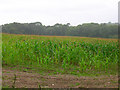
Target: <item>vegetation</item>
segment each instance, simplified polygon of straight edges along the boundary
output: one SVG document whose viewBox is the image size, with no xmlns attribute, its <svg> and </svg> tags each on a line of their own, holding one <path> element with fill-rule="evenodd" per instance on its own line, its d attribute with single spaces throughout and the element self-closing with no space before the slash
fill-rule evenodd
<svg viewBox="0 0 120 90">
<path fill-rule="evenodd" d="M 37 35 L 49 35 L 64 36 L 74 36 L 89 37 L 94 37 L 109 38 L 117 38 L 118 36 L 118 24 L 113 24 L 109 22 L 110 23 L 104 23 L 100 24 L 96 23 L 85 23 L 81 25 L 75 26 L 70 26 L 70 24 L 69 23 L 65 24 L 58 24 L 58 23 L 52 26 L 46 26 L 41 24 L 43 23 L 37 22 L 33 23 L 13 23 L 2 25 L 2 31 L 3 33 L 18 34 L 28 34 L 32 35 L 30 34 Z"/>
<path fill-rule="evenodd" d="M 16 66 L 31 67 L 33 68 L 34 66 L 40 70 L 42 70 L 41 68 L 43 68 L 48 70 L 55 71 L 57 73 L 69 73 L 79 75 L 77 74 L 86 73 L 93 73 L 91 72 L 99 73 L 99 74 L 103 72 L 104 73 L 113 73 L 113 72 L 117 73 L 118 55 L 118 51 L 119 51 L 118 47 L 118 43 L 116 39 L 102 39 L 78 37 L 57 36 L 47 36 L 27 35 L 20 35 L 6 34 L 2 34 L 2 41 L 3 39 L 2 48 L 2 53 L 3 67 L 7 66 L 5 65 L 14 67 Z M 50 69 L 53 68 L 55 69 Z"/>
</svg>

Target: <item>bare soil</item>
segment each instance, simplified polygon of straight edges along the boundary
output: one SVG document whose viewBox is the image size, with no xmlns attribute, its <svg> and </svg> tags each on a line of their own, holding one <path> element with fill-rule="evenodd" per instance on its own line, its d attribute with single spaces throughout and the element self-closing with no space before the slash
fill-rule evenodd
<svg viewBox="0 0 120 90">
<path fill-rule="evenodd" d="M 88 76 L 80 76 L 80 77 L 73 75 L 59 75 L 61 74 L 53 75 L 39 75 L 41 74 L 30 72 L 32 73 L 17 71 L 18 70 L 3 69 L 2 72 L 3 72 L 2 77 L 2 83 L 3 87 L 7 87 L 6 86 L 11 88 L 13 86 L 13 82 L 15 81 L 15 88 L 39 88 L 39 86 L 42 88 L 118 88 L 118 75 L 101 76 L 90 77 Z M 15 74 L 16 76 L 16 80 L 13 79 L 15 79 Z"/>
</svg>

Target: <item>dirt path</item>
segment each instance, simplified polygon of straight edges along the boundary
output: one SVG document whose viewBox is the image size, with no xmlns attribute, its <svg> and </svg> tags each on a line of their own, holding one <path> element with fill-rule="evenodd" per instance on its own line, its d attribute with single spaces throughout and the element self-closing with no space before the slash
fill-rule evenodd
<svg viewBox="0 0 120 90">
<path fill-rule="evenodd" d="M 46 75 L 46 76 L 38 74 L 39 73 L 32 73 L 16 71 L 16 70 L 3 69 L 3 80 L 2 82 L 4 87 L 8 86 L 11 87 L 12 87 L 13 83 L 14 80 L 13 80 L 15 76 L 13 75 L 15 74 L 17 76 L 15 86 L 17 88 L 39 88 L 39 84 L 41 88 L 118 88 L 118 78 L 117 74 L 116 76 L 109 75 L 111 76 L 106 76 L 92 77 L 88 77 L 82 76 L 78 77 L 73 75 Z"/>
</svg>

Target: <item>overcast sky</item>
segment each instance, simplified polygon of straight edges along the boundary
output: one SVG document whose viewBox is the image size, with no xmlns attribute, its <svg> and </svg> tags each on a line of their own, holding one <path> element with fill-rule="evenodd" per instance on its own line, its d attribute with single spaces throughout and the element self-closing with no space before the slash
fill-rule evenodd
<svg viewBox="0 0 120 90">
<path fill-rule="evenodd" d="M 1 0 L 0 3 L 0 25 L 2 24 L 16 22 L 24 23 L 37 22 L 35 21 L 40 22 L 44 25 L 53 25 L 57 23 L 61 23 L 64 24 L 69 23 L 72 25 L 77 25 L 79 24 L 92 22 L 103 23 L 110 22 L 108 21 L 115 23 L 113 22 L 118 22 L 118 1 L 120 0 Z"/>
</svg>

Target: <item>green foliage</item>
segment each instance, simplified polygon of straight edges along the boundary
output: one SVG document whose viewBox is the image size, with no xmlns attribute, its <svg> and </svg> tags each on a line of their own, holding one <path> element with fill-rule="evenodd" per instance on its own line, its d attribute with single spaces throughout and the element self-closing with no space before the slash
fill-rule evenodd
<svg viewBox="0 0 120 90">
<path fill-rule="evenodd" d="M 106 23 L 102 24 L 94 23 L 85 23 L 81 25 L 75 26 L 70 26 L 69 23 L 65 24 L 58 24 L 58 23 L 52 26 L 47 26 L 43 25 L 39 22 L 34 22 L 36 23 L 14 23 L 6 24 L 2 26 L 2 31 L 3 33 L 18 34 L 28 34 L 32 35 L 30 34 L 39 35 L 49 35 L 64 36 L 74 36 L 95 37 L 110 38 L 117 38 L 118 36 L 118 24 L 114 24 Z"/>
<path fill-rule="evenodd" d="M 116 66 L 118 62 L 118 57 L 117 59 L 119 49 L 118 48 L 118 42 L 115 40 L 109 40 L 91 38 L 87 38 L 71 37 L 41 37 L 35 36 L 15 35 L 3 34 L 2 41 L 3 39 L 2 48 L 2 52 L 3 68 L 5 64 L 6 65 L 24 65 L 28 66 L 29 65 L 33 65 L 47 67 L 47 65 L 55 66 L 56 65 L 64 69 L 65 70 L 70 69 L 74 69 L 71 67 L 76 67 L 76 71 L 81 72 L 85 72 L 89 71 L 96 70 L 110 71 L 110 67 L 111 65 Z"/>
</svg>

